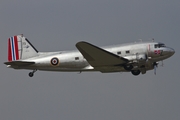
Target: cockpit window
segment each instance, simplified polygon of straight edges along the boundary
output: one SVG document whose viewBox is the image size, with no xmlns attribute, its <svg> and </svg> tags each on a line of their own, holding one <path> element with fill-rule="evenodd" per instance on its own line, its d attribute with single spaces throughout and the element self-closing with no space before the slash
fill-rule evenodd
<svg viewBox="0 0 180 120">
<path fill-rule="evenodd" d="M 166 47 L 165 44 L 160 44 L 160 47 Z"/>
<path fill-rule="evenodd" d="M 165 44 L 155 44 L 155 46 L 153 47 L 157 48 L 166 47 Z"/>
</svg>

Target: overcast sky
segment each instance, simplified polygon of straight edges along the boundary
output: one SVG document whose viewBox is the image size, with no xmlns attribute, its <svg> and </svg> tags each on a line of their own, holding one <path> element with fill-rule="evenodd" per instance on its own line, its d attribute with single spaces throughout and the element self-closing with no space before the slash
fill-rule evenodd
<svg viewBox="0 0 180 120">
<path fill-rule="evenodd" d="M 0 4 L 0 59 L 0 120 L 180 120 L 180 75 L 179 70 L 180 52 L 180 12 L 180 0 L 87 0 L 32 0 L 28 1 L 18 0 L 1 0 Z M 153 71 L 149 71 L 144 75 L 134 76 L 130 73 L 121 73 L 103 74 L 99 72 L 77 74 L 79 73 L 46 72 L 38 71 L 32 79 L 28 77 L 29 70 L 15 70 L 7 68 L 3 63 L 7 60 L 7 41 L 8 37 L 23 33 L 39 51 L 46 51 L 69 50 L 76 49 L 75 44 L 79 41 L 83 40 L 99 46 L 110 45 L 137 41 L 141 38 L 144 42 L 153 38 L 157 41 L 165 43 L 168 46 L 174 48 L 176 52 L 174 56 L 164 61 L 164 67 L 159 67 L 157 71 L 157 75 L 153 75 Z"/>
</svg>

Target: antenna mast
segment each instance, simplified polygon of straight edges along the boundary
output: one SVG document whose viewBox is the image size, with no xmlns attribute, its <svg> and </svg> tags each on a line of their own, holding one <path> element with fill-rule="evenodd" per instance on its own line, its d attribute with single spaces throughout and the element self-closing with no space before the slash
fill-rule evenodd
<svg viewBox="0 0 180 120">
<path fill-rule="evenodd" d="M 152 42 L 154 42 L 154 38 L 152 38 Z"/>
</svg>

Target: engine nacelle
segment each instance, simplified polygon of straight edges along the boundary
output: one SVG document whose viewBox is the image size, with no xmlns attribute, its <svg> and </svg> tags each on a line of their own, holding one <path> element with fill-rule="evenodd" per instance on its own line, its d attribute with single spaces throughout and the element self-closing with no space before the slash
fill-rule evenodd
<svg viewBox="0 0 180 120">
<path fill-rule="evenodd" d="M 124 64 L 124 69 L 128 71 L 130 71 L 133 73 L 131 74 L 138 75 L 139 75 L 140 72 L 143 74 L 147 73 L 146 72 L 145 66 L 148 58 L 146 54 L 137 54 L 133 55 L 124 57 L 130 61 L 130 63 L 125 65 Z M 138 73 L 135 73 L 136 72 Z"/>
<path fill-rule="evenodd" d="M 147 55 L 145 54 L 136 54 L 134 55 L 127 56 L 123 57 L 125 58 L 132 62 L 132 63 L 145 64 L 145 63 L 147 60 Z"/>
<path fill-rule="evenodd" d="M 137 57 L 137 61 L 140 63 L 145 63 L 147 60 L 147 55 L 145 54 L 140 54 L 136 55 Z"/>
</svg>

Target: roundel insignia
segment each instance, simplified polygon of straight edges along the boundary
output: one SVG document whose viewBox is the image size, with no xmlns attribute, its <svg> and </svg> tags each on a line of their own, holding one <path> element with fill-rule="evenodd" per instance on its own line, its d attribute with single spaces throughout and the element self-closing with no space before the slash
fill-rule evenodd
<svg viewBox="0 0 180 120">
<path fill-rule="evenodd" d="M 54 58 L 51 59 L 51 63 L 54 67 L 55 66 L 59 64 L 59 59 L 54 57 Z"/>
</svg>

